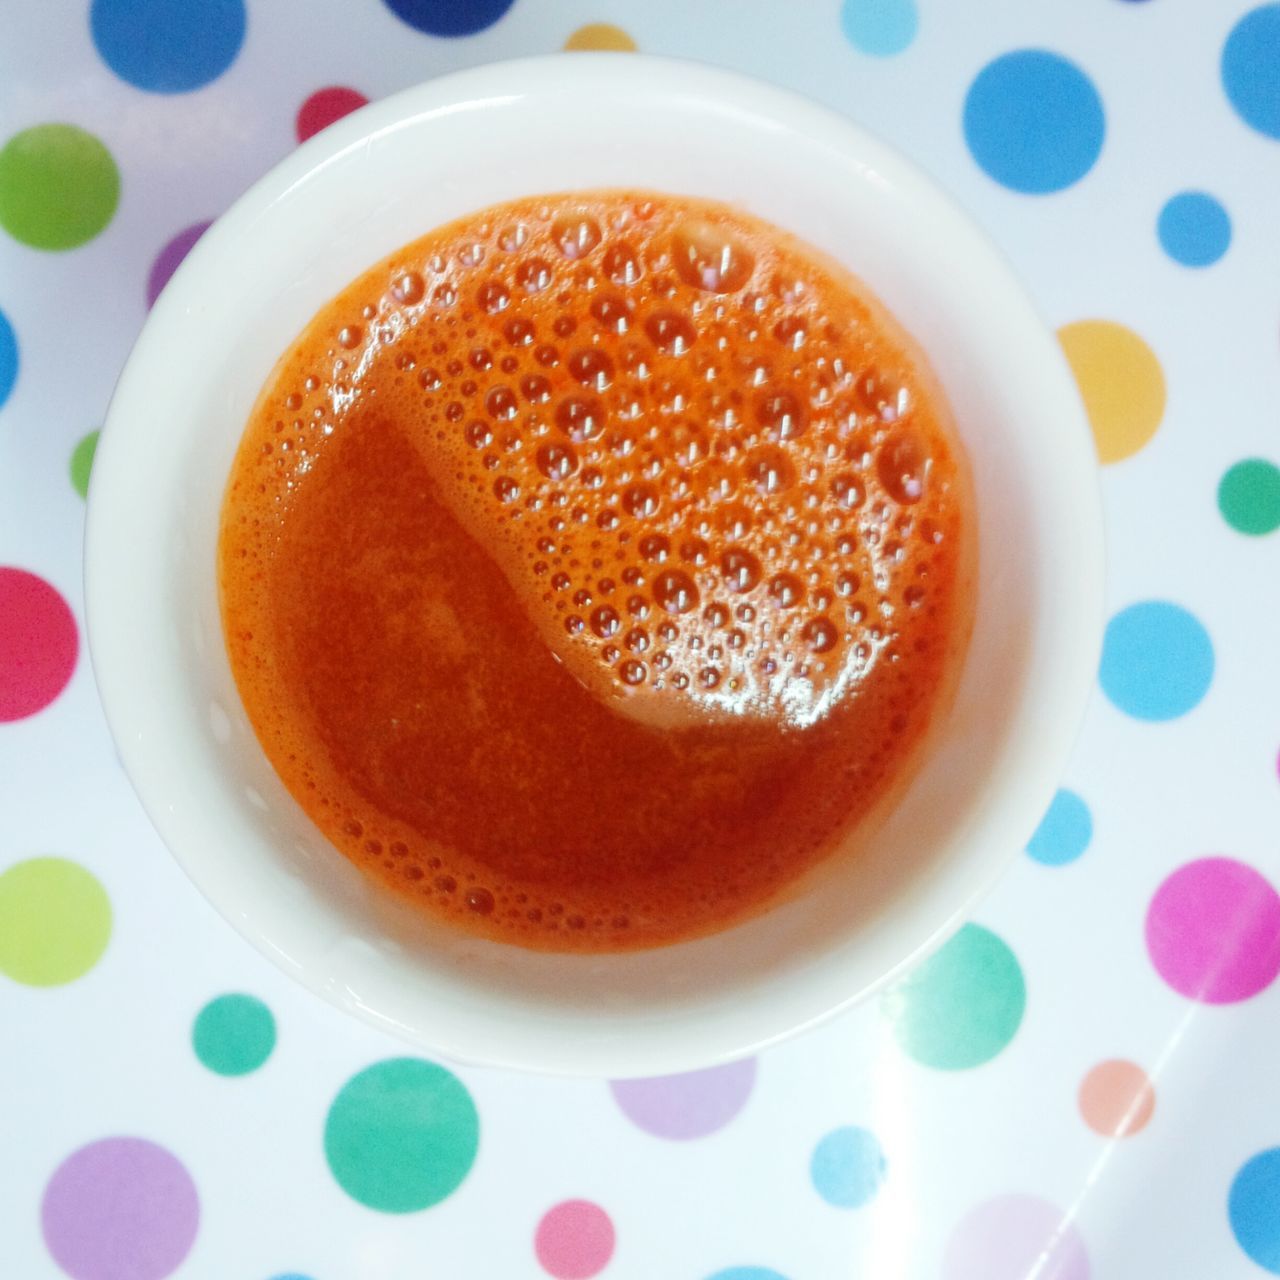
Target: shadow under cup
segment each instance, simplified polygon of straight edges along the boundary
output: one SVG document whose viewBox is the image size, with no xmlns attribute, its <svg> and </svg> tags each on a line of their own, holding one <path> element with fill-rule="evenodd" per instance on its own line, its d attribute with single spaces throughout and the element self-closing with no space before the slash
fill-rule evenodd
<svg viewBox="0 0 1280 1280">
<path fill-rule="evenodd" d="M 487 1063 L 580 1073 L 639 1075 L 689 1068 L 748 1052 L 869 993 L 942 938 L 1027 838 L 1052 794 L 1093 678 L 1100 625 L 1100 523 L 1088 432 L 1062 356 L 998 256 L 950 203 L 892 153 L 827 111 L 735 75 L 638 56 L 579 55 L 482 68 L 441 79 L 358 112 L 307 144 L 258 185 L 204 236 L 158 302 L 118 387 L 96 462 L 87 551 L 90 630 L 100 689 L 128 771 L 162 836 L 201 889 L 244 935 L 313 990 L 424 1047 Z M 468 937 L 436 923 L 367 880 L 323 838 L 273 774 L 242 709 L 224 649 L 216 579 L 216 547 L 224 488 L 247 417 L 277 358 L 323 304 L 380 257 L 469 210 L 536 192 L 622 186 L 728 201 L 795 234 L 857 274 L 919 343 L 942 384 L 970 461 L 979 534 L 973 634 L 949 712 L 938 719 L 911 784 L 854 856 L 837 855 L 812 870 L 775 909 L 719 935 L 656 950 L 609 955 L 543 954 Z"/>
</svg>

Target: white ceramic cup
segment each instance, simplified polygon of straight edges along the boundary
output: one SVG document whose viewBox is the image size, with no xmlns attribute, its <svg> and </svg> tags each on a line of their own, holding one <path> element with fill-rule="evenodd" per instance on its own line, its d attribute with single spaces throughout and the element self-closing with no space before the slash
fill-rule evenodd
<svg viewBox="0 0 1280 1280">
<path fill-rule="evenodd" d="M 573 54 L 493 65 L 443 77 L 361 110 L 302 146 L 237 202 L 202 238 L 159 299 L 121 376 L 101 438 L 92 485 L 87 534 L 87 608 L 92 657 L 105 709 L 128 773 L 162 837 L 199 888 L 242 935 L 314 992 L 425 1049 L 466 1060 L 562 1073 L 648 1075 L 707 1065 L 753 1051 L 880 989 L 949 934 L 1027 840 L 1055 790 L 1096 672 L 1101 622 L 1101 523 L 1093 445 L 1062 353 L 1000 256 L 964 215 L 910 164 L 843 118 L 790 94 L 717 69 L 637 55 Z M 274 363 L 319 307 L 387 253 L 467 211 L 528 194 L 615 186 L 718 198 L 785 228 L 851 268 L 917 338 L 946 390 L 972 467 L 978 517 L 976 624 L 954 701 L 910 786 L 864 852 L 817 867 L 782 906 L 710 938 L 646 952 L 599 956 L 544 954 L 470 938 L 425 921 L 372 885 L 330 846 L 274 776 L 241 706 L 222 641 L 214 555 L 225 483 L 247 416 Z"/>
</svg>

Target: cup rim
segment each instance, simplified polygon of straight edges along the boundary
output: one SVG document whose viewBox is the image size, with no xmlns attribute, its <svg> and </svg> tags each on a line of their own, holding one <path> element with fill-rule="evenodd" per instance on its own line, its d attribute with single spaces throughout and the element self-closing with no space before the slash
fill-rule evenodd
<svg viewBox="0 0 1280 1280">
<path fill-rule="evenodd" d="M 517 59 L 450 73 L 368 105 L 313 137 L 264 175 L 215 222 L 188 255 L 157 302 L 123 370 L 105 420 L 90 493 L 85 545 L 85 598 L 90 654 L 106 716 L 128 775 L 166 846 L 219 913 L 263 953 L 315 992 L 385 1029 L 407 1031 L 368 1000 L 351 1000 L 316 972 L 285 957 L 271 942 L 270 911 L 245 912 L 243 903 L 210 882 L 204 864 L 158 786 L 152 758 L 158 746 L 141 732 L 140 692 L 122 661 L 131 626 L 112 594 L 124 550 L 114 520 L 121 505 L 139 500 L 129 483 L 128 458 L 137 406 L 147 395 L 151 371 L 166 358 L 169 327 L 180 323 L 188 300 L 217 279 L 219 263 L 253 230 L 260 215 L 298 185 L 322 174 L 367 138 L 443 117 L 463 105 L 484 107 L 577 81 L 600 92 L 615 83 L 697 96 L 712 111 L 741 111 L 838 142 L 863 164 L 928 206 L 979 262 L 992 287 L 984 305 L 1016 314 L 1037 328 L 1028 346 L 1043 367 L 1044 384 L 1060 404 L 1058 418 L 1077 438 L 1061 445 L 1074 460 L 1062 482 L 1072 488 L 1074 519 L 1070 542 L 1077 561 L 1067 589 L 1078 615 L 1078 643 L 1055 654 L 1056 700 L 1075 714 L 1056 719 L 1021 774 L 1024 786 L 1041 789 L 1046 804 L 1077 735 L 1096 672 L 1102 627 L 1103 566 L 1101 504 L 1090 434 L 1064 358 L 1004 257 L 962 209 L 908 160 L 845 117 L 800 96 L 740 74 L 682 60 L 640 54 L 578 53 Z M 1020 850 L 1011 846 L 976 863 L 946 910 L 919 920 L 897 959 L 874 983 L 818 1006 L 793 1007 L 783 1016 L 759 1016 L 736 1034 L 691 1048 L 673 1039 L 643 1052 L 625 1035 L 621 1047 L 604 1044 L 580 1051 L 504 1040 L 503 1034 L 431 1037 L 409 1028 L 413 1043 L 473 1061 L 566 1074 L 654 1074 L 738 1058 L 826 1019 L 883 987 L 944 941 Z"/>
</svg>

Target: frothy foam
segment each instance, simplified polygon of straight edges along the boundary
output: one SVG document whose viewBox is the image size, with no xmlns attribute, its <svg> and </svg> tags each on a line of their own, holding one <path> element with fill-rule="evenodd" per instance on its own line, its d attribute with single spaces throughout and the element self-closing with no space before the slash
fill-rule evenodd
<svg viewBox="0 0 1280 1280">
<path fill-rule="evenodd" d="M 809 723 L 891 645 L 896 615 L 928 608 L 931 543 L 913 534 L 930 517 L 942 537 L 946 492 L 933 501 L 930 478 L 942 440 L 912 374 L 897 352 L 884 364 L 883 322 L 865 302 L 826 287 L 819 272 L 755 226 L 720 211 L 641 200 L 599 200 L 577 210 L 527 204 L 503 227 L 469 227 L 422 265 L 393 275 L 365 334 L 356 315 L 334 331 L 334 356 L 361 344 L 375 356 L 390 330 L 405 377 L 376 389 L 386 413 L 418 424 L 421 447 L 455 510 L 500 558 L 550 644 L 578 676 L 630 714 L 667 723 L 709 712 L 774 716 Z M 726 644 L 725 622 L 745 602 L 755 610 Z"/>
<path fill-rule="evenodd" d="M 868 299 L 774 229 L 710 203 L 607 193 L 515 203 L 443 228 L 374 269 L 326 308 L 278 371 L 246 436 L 224 522 L 223 579 L 229 646 L 250 713 L 285 781 L 346 853 L 434 905 L 505 935 L 588 948 L 596 935 L 669 940 L 748 910 L 820 851 L 864 807 L 922 731 L 947 656 L 957 648 L 955 590 L 965 534 L 963 476 L 938 395 L 904 336 Z M 483 634 L 467 590 L 485 576 L 480 561 L 460 580 L 418 556 L 407 578 L 393 543 L 373 554 L 380 524 L 453 538 L 442 521 L 418 523 L 413 503 L 443 502 L 505 578 L 543 644 L 603 708 L 637 721 L 637 731 L 697 731 L 644 783 L 645 754 L 620 728 L 600 728 L 601 750 L 634 751 L 634 781 L 599 781 L 583 802 L 630 810 L 599 830 L 639 878 L 616 893 L 537 883 L 515 851 L 526 832 L 503 827 L 515 870 L 497 871 L 490 854 L 466 854 L 463 832 L 387 791 L 386 777 L 416 778 L 376 754 L 404 752 L 403 733 L 428 733 L 391 698 L 382 720 L 335 705 L 323 714 L 351 725 L 340 752 L 365 780 L 352 796 L 342 768 L 317 766 L 285 709 L 283 665 L 252 638 L 284 616 L 262 583 L 287 594 L 279 547 L 320 575 L 305 603 L 327 596 L 326 558 L 362 554 L 381 586 L 382 629 L 409 627 L 421 681 L 459 680 L 475 714 L 453 731 L 508 747 L 514 785 L 559 794 L 554 762 L 530 754 L 517 713 L 536 681 L 494 603 Z M 823 783 L 796 763 L 797 736 L 857 702 L 862 717 L 824 735 L 811 763 L 846 779 L 850 797 L 805 801 L 769 838 L 796 846 L 750 875 L 731 862 L 757 807 L 761 829 Z M 341 489 L 325 460 L 341 444 L 347 469 L 368 468 L 326 519 L 365 549 L 324 546 L 317 558 L 292 534 Z M 663 794 L 687 785 L 734 806 L 734 822 L 721 828 L 686 802 L 664 827 Z M 706 853 L 706 873 L 651 878 L 691 839 Z M 534 796 L 527 842 L 592 844 L 590 830 L 542 829 Z M 327 694 L 314 663 L 297 667 L 311 715 Z M 628 820 L 651 834 L 646 850 L 621 851 Z M 373 667 L 352 696 L 381 700 Z M 779 797 L 762 779 L 787 776 L 797 796 Z M 460 771 L 449 794 L 463 796 L 473 775 Z M 387 639 L 374 628 L 361 643 L 368 650 Z"/>
</svg>

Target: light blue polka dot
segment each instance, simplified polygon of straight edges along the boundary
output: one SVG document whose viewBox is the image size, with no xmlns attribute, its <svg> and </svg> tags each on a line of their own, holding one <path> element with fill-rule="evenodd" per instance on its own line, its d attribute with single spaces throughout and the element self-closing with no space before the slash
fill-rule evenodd
<svg viewBox="0 0 1280 1280">
<path fill-rule="evenodd" d="M 312 1280 L 312 1277 L 296 1272 L 282 1273 L 271 1277 L 271 1280 Z"/>
<path fill-rule="evenodd" d="M 1189 267 L 1204 267 L 1216 262 L 1226 251 L 1231 241 L 1231 221 L 1226 209 L 1211 195 L 1201 192 L 1185 192 L 1171 198 L 1162 209 L 1157 222 L 1158 237 L 1162 247 L 1174 261 Z"/>
<path fill-rule="evenodd" d="M 970 87 L 964 104 L 963 127 L 967 146 L 982 169 L 996 181 L 1013 190 L 1030 194 L 1057 192 L 1081 179 L 1097 161 L 1105 135 L 1104 108 L 1093 82 L 1079 67 L 1057 54 L 1041 50 L 1020 50 L 1000 56 L 983 68 Z"/>
<path fill-rule="evenodd" d="M 1231 1229 L 1239 1245 L 1252 1261 L 1268 1271 L 1280 1275 L 1280 1148 L 1272 1148 L 1255 1155 L 1239 1170 L 1231 1186 L 1228 1199 L 1228 1213 Z"/>
<path fill-rule="evenodd" d="M 843 1208 L 857 1208 L 869 1202 L 875 1195 L 884 1179 L 886 1164 L 879 1142 L 871 1132 L 860 1127 L 846 1126 L 829 1132 L 816 1146 L 810 1164 L 811 1179 L 819 1195 L 831 1205 Z"/>
<path fill-rule="evenodd" d="M 750 1266 L 735 1266 L 715 1273 L 707 1280 L 788 1280 L 780 1273 L 767 1267 Z"/>
<path fill-rule="evenodd" d="M 12 390 L 17 378 L 19 363 L 19 354 L 16 336 L 6 315 L 0 310 L 0 407 L 6 402 Z"/>
<path fill-rule="evenodd" d="M 900 53 L 910 45 L 917 33 L 918 17 L 915 0 L 844 0 L 841 13 L 841 24 L 845 37 L 859 51 L 869 55 L 883 57 Z"/>
<path fill-rule="evenodd" d="M 1090 842 L 1093 832 L 1092 818 L 1087 805 L 1075 792 L 1064 789 L 1058 791 L 1027 847 L 1027 852 L 1034 861 L 1049 866 L 1060 866 L 1074 861 L 1084 852 Z"/>
<path fill-rule="evenodd" d="M 1201 701 L 1211 684 L 1215 662 L 1213 647 L 1206 629 L 1191 613 L 1177 605 L 1159 600 L 1134 604 L 1114 616 L 1106 628 L 1100 674 L 1101 685 L 1107 697 L 1122 711 L 1141 720 L 1165 721 L 1187 713 Z"/>
<path fill-rule="evenodd" d="M 246 19 L 244 0 L 93 0 L 90 18 L 93 40 L 101 57 L 117 76 L 138 88 L 155 93 L 180 93 L 195 90 L 217 78 L 233 63 L 245 39 Z"/>
<path fill-rule="evenodd" d="M 1267 4 L 1254 9 L 1239 21 L 1229 35 L 1223 50 L 1221 68 L 1223 86 L 1232 106 L 1245 122 L 1263 134 L 1280 140 L 1280 4 Z"/>
</svg>

